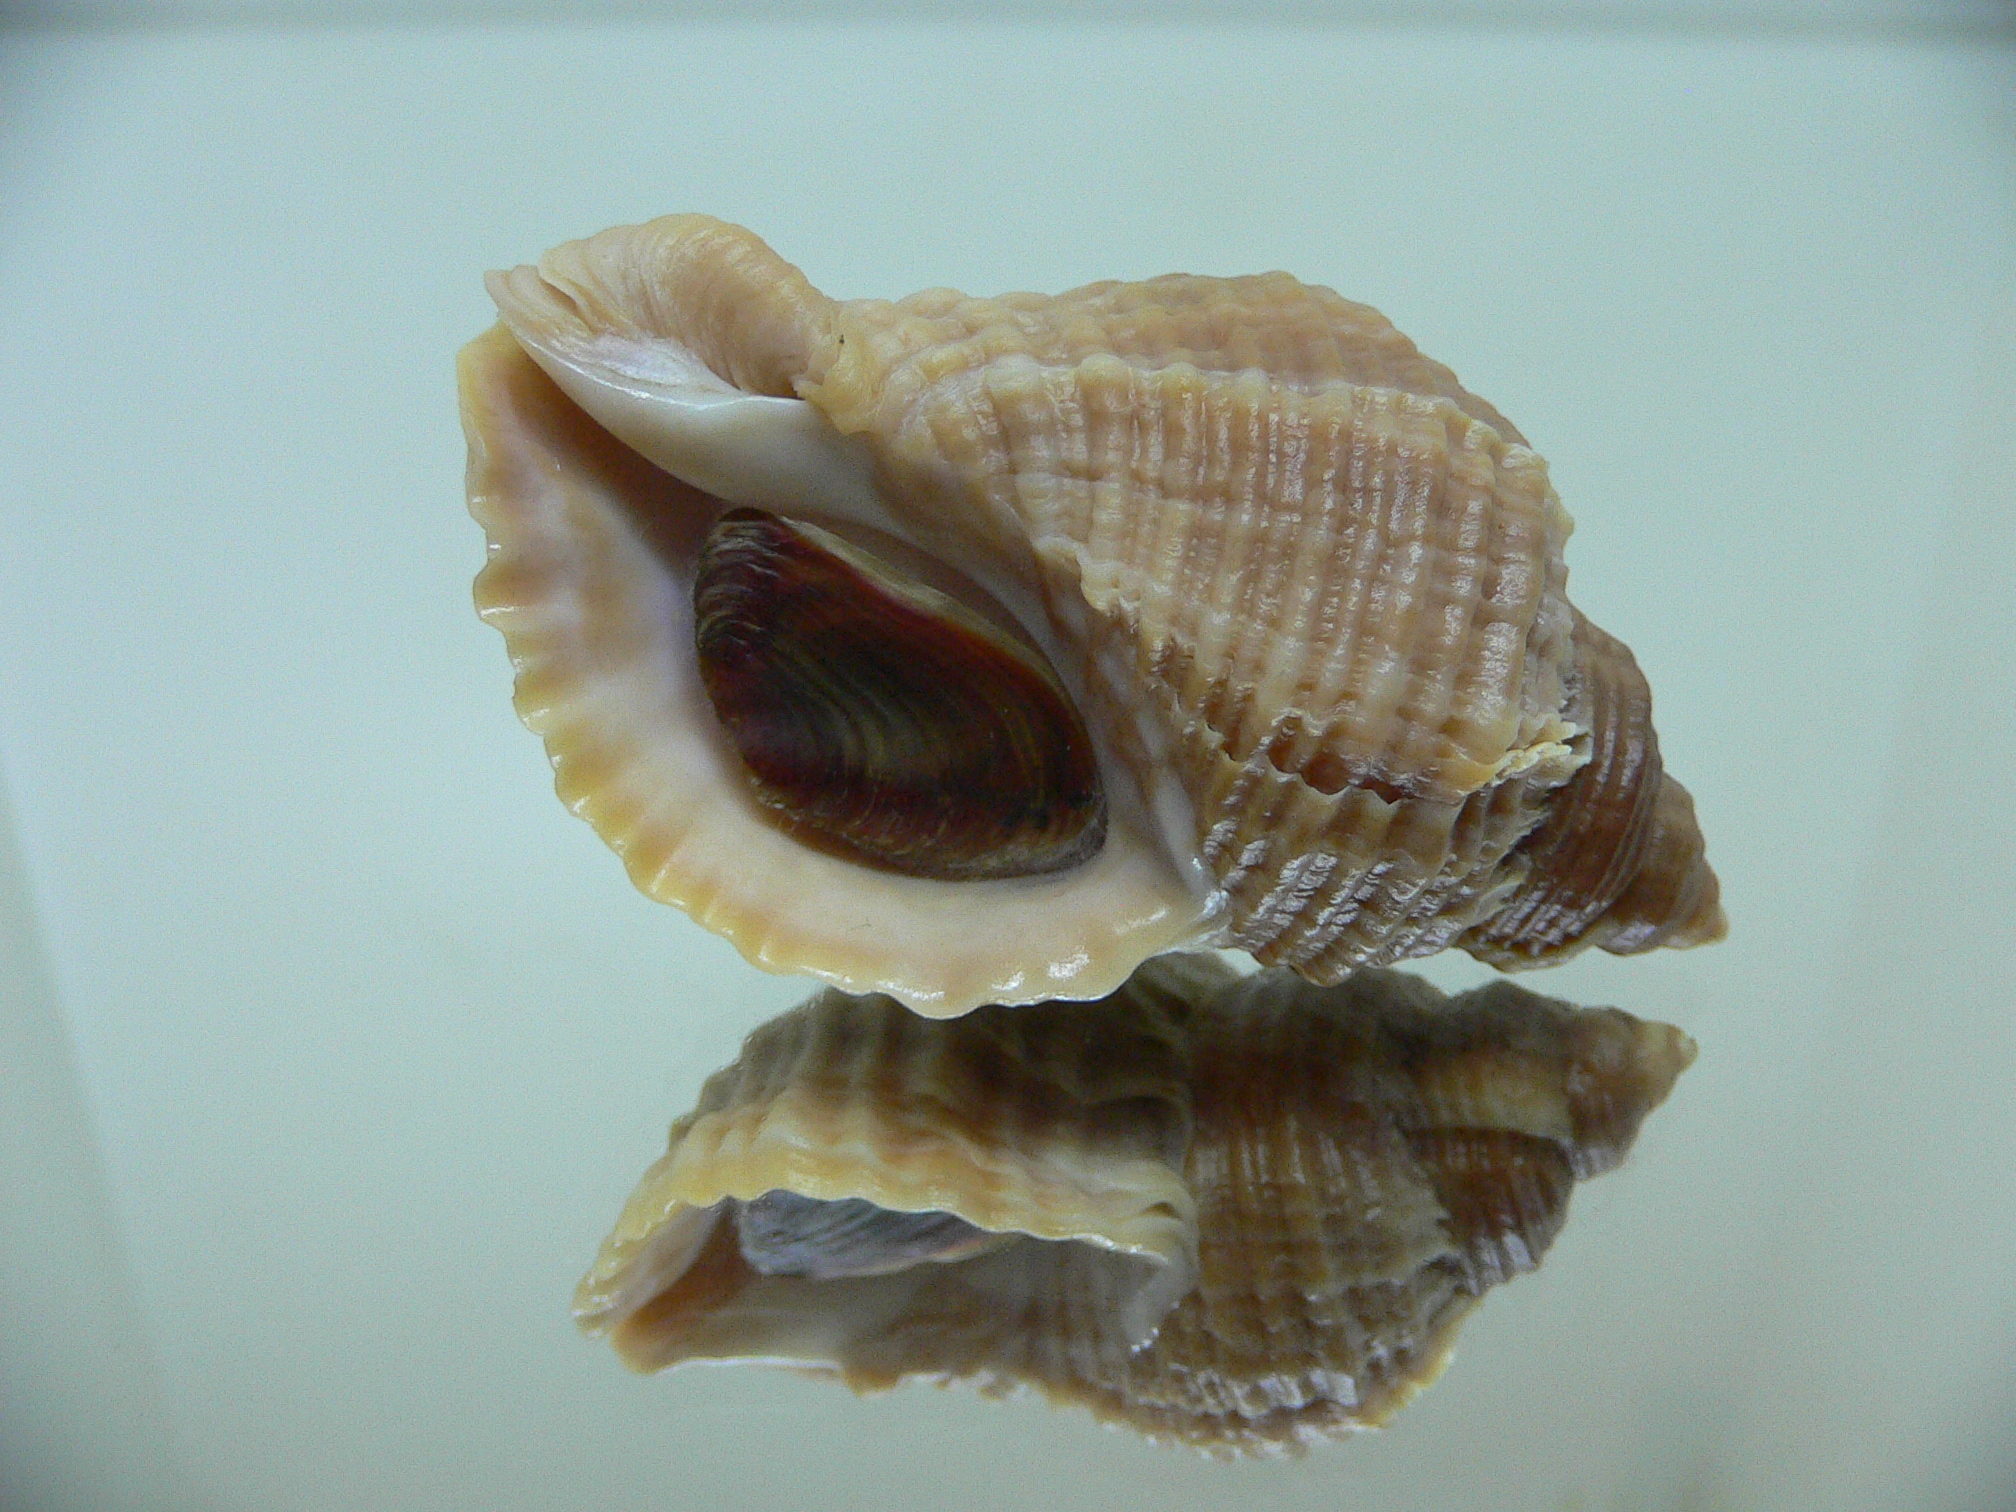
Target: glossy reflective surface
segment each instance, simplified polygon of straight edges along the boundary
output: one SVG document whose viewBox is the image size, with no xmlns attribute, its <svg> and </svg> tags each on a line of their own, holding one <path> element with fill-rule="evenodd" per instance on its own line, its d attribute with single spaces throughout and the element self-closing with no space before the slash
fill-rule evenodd
<svg viewBox="0 0 2016 1512">
<path fill-rule="evenodd" d="M 103 1208 L 6 1203 L 0 1444 L 10 1484 L 82 1484 L 142 1445 L 137 1482 L 210 1508 L 784 1504 L 808 1481 L 858 1508 L 1209 1506 L 1948 1508 L 2008 1503 L 2015 1333 L 2003 1260 L 2015 1225 L 2006 936 L 2016 836 L 1997 784 L 2011 749 L 2016 411 L 2016 77 L 2006 48 L 1877 35 L 1586 32 L 696 25 L 679 28 L 213 32 L 0 41 L 0 744 L 27 881 L 45 972 L 10 975 L 0 1023 L 23 1040 L 37 1100 L 0 1096 L 11 1194 L 87 1191 L 58 1173 L 96 1166 Z M 638 1163 L 749 1027 L 805 996 L 643 897 L 548 793 L 544 762 L 511 713 L 497 639 L 468 609 L 482 537 L 463 512 L 451 354 L 492 318 L 479 271 L 678 202 L 733 216 L 818 257 L 821 285 L 845 295 L 927 286 L 1064 288 L 1092 277 L 1283 266 L 1377 305 L 1543 447 L 1572 513 L 1575 601 L 1630 644 L 1655 691 L 1663 754 L 1696 796 L 1734 929 L 1711 951 L 1577 961 L 1534 986 L 1680 1025 L 1702 1054 L 1623 1168 L 1586 1189 L 1544 1269 L 1498 1290 L 1438 1386 L 1385 1431 L 1295 1466 L 1217 1468 L 1101 1433 L 1081 1417 L 914 1388 L 871 1401 L 760 1371 L 633 1379 L 571 1328 L 566 1299 Z M 1434 963 L 1448 986 L 1483 978 L 1460 959 Z"/>
</svg>

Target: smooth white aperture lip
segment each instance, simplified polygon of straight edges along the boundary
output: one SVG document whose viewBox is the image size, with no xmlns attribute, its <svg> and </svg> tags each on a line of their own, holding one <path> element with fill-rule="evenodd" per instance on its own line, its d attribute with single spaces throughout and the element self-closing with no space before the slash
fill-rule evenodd
<svg viewBox="0 0 2016 1512">
<path fill-rule="evenodd" d="M 872 461 L 863 442 L 842 435 L 806 400 L 745 392 L 719 376 L 686 346 L 671 340 L 604 331 L 584 341 L 544 322 L 526 318 L 507 274 L 490 274 L 489 286 L 504 321 L 523 348 L 573 401 L 627 446 L 673 476 L 728 504 L 760 508 L 789 517 L 825 515 L 904 535 L 874 486 Z"/>
</svg>

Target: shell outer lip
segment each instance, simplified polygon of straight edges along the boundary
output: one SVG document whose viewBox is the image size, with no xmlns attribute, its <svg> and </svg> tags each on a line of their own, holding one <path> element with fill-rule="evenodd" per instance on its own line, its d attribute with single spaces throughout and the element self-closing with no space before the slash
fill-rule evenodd
<svg viewBox="0 0 2016 1512">
<path fill-rule="evenodd" d="M 790 515 L 826 515 L 900 531 L 900 526 L 881 502 L 871 455 L 862 439 L 839 435 L 809 402 L 798 398 L 752 394 L 733 387 L 696 360 L 654 363 L 642 359 L 654 349 L 643 344 L 611 342 L 586 354 L 550 338 L 504 307 L 500 317 L 521 346 L 578 406 L 594 409 L 602 426 L 667 472 L 718 500 Z M 489 275 L 493 298 L 507 275 Z M 676 423 L 666 424 L 666 411 L 676 412 Z M 681 350 L 664 343 L 659 351 Z"/>
</svg>

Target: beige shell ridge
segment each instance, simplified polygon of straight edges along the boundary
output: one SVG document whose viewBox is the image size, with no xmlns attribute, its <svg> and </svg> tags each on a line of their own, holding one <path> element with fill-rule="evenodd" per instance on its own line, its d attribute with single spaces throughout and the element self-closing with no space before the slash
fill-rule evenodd
<svg viewBox="0 0 2016 1512">
<path fill-rule="evenodd" d="M 1490 1287 L 1536 1267 L 1564 1221 L 1574 1182 L 1613 1168 L 1695 1051 L 1684 1033 L 1609 1010 L 1579 1010 L 1501 983 L 1450 1000 L 1419 979 L 1372 969 L 1325 988 L 1278 969 L 1241 978 L 1212 957 L 1173 955 L 1148 963 L 1111 996 L 925 1020 L 886 997 L 826 993 L 759 1030 L 680 1121 L 577 1292 L 576 1320 L 637 1370 L 738 1359 L 831 1373 L 860 1392 L 918 1379 L 1034 1392 L 1157 1438 L 1219 1454 L 1275 1454 L 1385 1422 L 1445 1367 L 1459 1325 Z"/>
<path fill-rule="evenodd" d="M 476 596 L 519 667 L 519 711 L 547 741 L 562 796 L 621 853 L 637 885 L 726 935 L 757 965 L 895 997 L 927 1015 L 1113 991 L 1148 956 L 1177 947 L 1236 946 L 1319 982 L 1456 944 L 1504 967 L 1551 961 L 1591 944 L 1626 952 L 1719 938 L 1723 918 L 1688 796 L 1661 767 L 1646 685 L 1627 649 L 1582 618 L 1565 599 L 1567 515 L 1521 434 L 1373 311 L 1282 274 L 1097 284 L 1062 295 L 976 299 L 939 289 L 894 302 L 829 300 L 746 230 L 678 215 L 571 243 L 489 282 L 504 323 L 466 348 L 461 369 L 472 509 L 492 542 Z M 860 602 L 783 594 L 765 622 L 763 561 L 740 565 L 729 639 L 769 657 L 752 672 L 698 652 L 725 522 L 780 519 L 801 556 L 819 541 L 865 561 Z M 1013 874 L 924 877 L 861 849 L 908 825 L 947 835 L 978 805 L 1084 827 Z M 968 744 L 1036 752 L 1020 764 L 930 756 L 992 707 L 983 692 L 934 714 L 935 696 L 1028 665 L 1065 715 L 1032 694 Z M 1097 800 L 1040 805 L 1045 743 L 1090 745 Z M 798 796 L 832 788 L 855 830 L 813 833 Z"/>
</svg>

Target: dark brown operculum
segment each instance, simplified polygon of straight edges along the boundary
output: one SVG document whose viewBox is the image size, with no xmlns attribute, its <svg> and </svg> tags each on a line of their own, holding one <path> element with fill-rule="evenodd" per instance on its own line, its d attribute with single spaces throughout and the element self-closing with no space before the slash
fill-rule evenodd
<svg viewBox="0 0 2016 1512">
<path fill-rule="evenodd" d="M 1503 967 L 1548 963 L 1593 943 L 1620 954 L 1718 939 L 1723 929 L 1713 873 L 1706 867 L 1700 835 L 1686 791 L 1664 774 L 1651 717 L 1651 690 L 1627 647 L 1576 613 L 1573 631 L 1575 664 L 1567 715 L 1586 732 L 1589 760 L 1554 794 L 1544 821 L 1522 842 L 1517 852 L 1528 864 L 1527 876 L 1501 909 L 1462 940 L 1472 953 Z"/>
<path fill-rule="evenodd" d="M 1086 728 L 1040 655 L 947 594 L 901 578 L 865 551 L 814 527 L 790 524 L 760 511 L 739 508 L 721 516 L 703 546 L 694 588 L 697 662 L 711 701 L 746 769 L 757 799 L 802 839 L 849 859 L 909 875 L 944 880 L 1004 878 L 1058 871 L 1093 855 L 1105 837 L 1106 809 L 1094 748 Z"/>
</svg>

